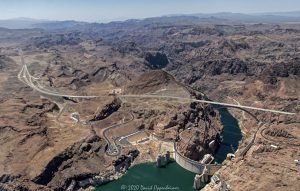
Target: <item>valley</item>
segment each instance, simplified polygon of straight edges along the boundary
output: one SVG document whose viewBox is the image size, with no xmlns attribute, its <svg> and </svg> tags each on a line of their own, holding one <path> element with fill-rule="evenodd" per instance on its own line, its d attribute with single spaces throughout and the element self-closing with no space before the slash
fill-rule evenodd
<svg viewBox="0 0 300 191">
<path fill-rule="evenodd" d="M 148 162 L 156 162 L 158 155 L 163 155 L 168 151 L 173 152 L 176 143 L 178 152 L 189 159 L 199 163 L 206 154 L 212 154 L 219 165 L 215 173 L 234 190 L 297 190 L 299 186 L 299 169 L 295 162 L 299 157 L 300 66 L 299 61 L 300 25 L 296 23 L 239 23 L 233 22 L 217 23 L 183 17 L 179 21 L 177 16 L 168 19 L 154 18 L 137 21 L 132 20 L 109 24 L 86 23 L 56 30 L 42 29 L 0 29 L 0 145 L 0 190 L 77 190 L 88 189 L 120 178 L 130 166 Z M 235 135 L 225 128 L 224 116 L 231 117 L 226 123 L 228 129 L 239 126 L 241 135 Z M 204 190 L 219 190 L 221 185 L 211 182 L 205 186 Z M 225 159 L 228 152 L 236 155 L 231 159 Z M 218 153 L 220 148 L 226 149 L 221 157 Z M 235 139 L 234 144 L 226 141 Z"/>
</svg>

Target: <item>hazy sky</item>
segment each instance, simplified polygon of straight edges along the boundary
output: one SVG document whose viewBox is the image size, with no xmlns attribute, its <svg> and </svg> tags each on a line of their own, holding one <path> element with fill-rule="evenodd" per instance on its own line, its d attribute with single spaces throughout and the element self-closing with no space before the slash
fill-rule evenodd
<svg viewBox="0 0 300 191">
<path fill-rule="evenodd" d="M 183 13 L 187 14 L 192 13 L 201 13 L 230 12 L 240 12 L 244 13 L 265 12 L 292 11 L 300 10 L 300 0 L 0 0 L 0 19 L 4 19 L 20 17 L 26 17 L 40 19 L 63 20 L 96 21 L 104 22 L 114 20 L 122 20 L 132 18 L 141 18 L 171 14 Z"/>
</svg>

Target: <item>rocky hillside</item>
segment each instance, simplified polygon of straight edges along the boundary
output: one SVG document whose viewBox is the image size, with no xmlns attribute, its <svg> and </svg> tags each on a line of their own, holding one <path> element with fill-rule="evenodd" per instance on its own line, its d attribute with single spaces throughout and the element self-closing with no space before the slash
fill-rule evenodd
<svg viewBox="0 0 300 191">
<path fill-rule="evenodd" d="M 170 100 L 120 99 L 116 98 L 111 101 L 105 98 L 112 89 L 122 89 L 121 94 L 147 94 L 176 96 L 186 98 L 191 97 L 202 99 L 205 95 L 210 99 L 223 102 L 295 112 L 296 116 L 276 115 L 255 111 L 249 111 L 261 121 L 268 124 L 259 130 L 254 145 L 242 160 L 225 161 L 225 167 L 220 172 L 222 178 L 237 190 L 269 190 L 284 190 L 287 186 L 296 190 L 298 179 L 287 176 L 290 172 L 296 177 L 299 172 L 292 162 L 299 157 L 300 67 L 300 25 L 296 23 L 286 23 L 270 24 L 201 20 L 192 17 L 183 19 L 148 19 L 141 21 L 128 21 L 124 23 L 96 24 L 81 25 L 71 29 L 48 30 L 0 30 L 3 35 L 0 39 L 0 142 L 1 146 L 0 159 L 0 190 L 64 190 L 73 182 L 80 181 L 112 170 L 112 158 L 104 154 L 107 144 L 103 136 L 104 129 L 117 123 L 128 122 L 120 131 L 115 130 L 107 137 L 113 140 L 118 133 L 122 136 L 140 129 L 153 133 L 165 140 L 175 140 L 176 134 L 183 131 L 188 133 L 182 135 L 184 143 L 179 147 L 185 155 L 198 161 L 204 153 L 213 153 L 215 149 L 207 148 L 208 142 L 218 139 L 218 130 L 222 130 L 218 113 L 213 111 L 210 106 L 192 103 L 180 103 Z M 103 96 L 96 100 L 70 100 L 42 95 L 19 81 L 17 77 L 20 67 L 20 57 L 16 48 L 22 48 L 29 71 L 38 79 L 38 85 L 48 91 L 62 92 L 75 95 L 96 95 Z M 245 147 L 258 127 L 256 122 L 248 113 L 233 109 L 229 111 L 239 120 L 241 129 L 244 134 L 239 150 Z M 81 120 L 93 122 L 93 126 L 88 123 L 76 124 L 70 119 L 70 115 L 78 112 Z M 133 116 L 132 122 L 128 115 Z"/>
</svg>

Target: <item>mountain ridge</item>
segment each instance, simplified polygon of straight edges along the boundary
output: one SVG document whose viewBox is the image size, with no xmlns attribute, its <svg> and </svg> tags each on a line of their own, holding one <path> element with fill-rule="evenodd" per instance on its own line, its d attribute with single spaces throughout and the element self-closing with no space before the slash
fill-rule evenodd
<svg viewBox="0 0 300 191">
<path fill-rule="evenodd" d="M 0 20 L 0 27 L 4 28 L 15 29 L 42 28 L 40 29 L 53 30 L 60 29 L 73 28 L 79 25 L 92 24 L 109 25 L 118 23 L 122 23 L 147 22 L 197 22 L 211 22 L 215 23 L 232 22 L 247 22 L 251 23 L 256 22 L 272 23 L 293 22 L 300 22 L 300 11 L 293 11 L 289 12 L 273 12 L 251 13 L 240 13 L 228 12 L 206 13 L 182 14 L 177 14 L 165 15 L 140 19 L 133 18 L 123 21 L 112 21 L 107 23 L 99 22 L 90 22 L 71 20 L 57 20 L 37 19 L 22 17 L 14 18 L 10 19 Z"/>
</svg>

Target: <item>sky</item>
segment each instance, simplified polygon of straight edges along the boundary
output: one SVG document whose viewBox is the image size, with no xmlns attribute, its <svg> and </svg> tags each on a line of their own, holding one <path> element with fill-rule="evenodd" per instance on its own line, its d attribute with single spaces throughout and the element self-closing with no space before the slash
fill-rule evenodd
<svg viewBox="0 0 300 191">
<path fill-rule="evenodd" d="M 23 17 L 36 19 L 59 20 L 71 20 L 97 22 L 107 22 L 117 20 L 135 19 L 150 17 L 173 14 L 209 13 L 224 12 L 249 13 L 292 11 L 296 11 L 300 10 L 300 0 L 0 0 L 0 20 Z"/>
</svg>

